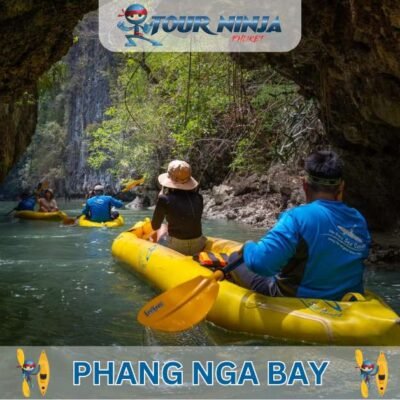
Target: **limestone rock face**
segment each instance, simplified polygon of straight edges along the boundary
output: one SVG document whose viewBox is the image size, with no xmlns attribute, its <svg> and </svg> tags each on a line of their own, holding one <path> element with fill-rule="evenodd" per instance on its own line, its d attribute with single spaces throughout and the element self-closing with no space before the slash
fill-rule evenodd
<svg viewBox="0 0 400 400">
<path fill-rule="evenodd" d="M 35 129 L 37 112 L 37 96 L 36 85 L 38 78 L 67 52 L 72 43 L 72 31 L 80 19 L 88 12 L 97 8 L 98 0 L 56 0 L 52 1 L 42 0 L 2 0 L 0 4 L 0 170 L 0 181 L 3 180 L 10 168 L 14 165 L 29 143 Z"/>
<path fill-rule="evenodd" d="M 320 107 L 320 115 L 331 142 L 341 153 L 347 163 L 346 179 L 347 183 L 346 200 L 361 210 L 367 217 L 371 225 L 376 228 L 389 227 L 400 215 L 397 194 L 400 183 L 400 4 L 399 0 L 365 1 L 339 0 L 325 2 L 317 0 L 303 0 L 302 40 L 296 49 L 287 54 L 243 54 L 238 58 L 241 64 L 248 67 L 265 63 L 272 64 L 279 72 L 298 83 L 304 96 L 318 98 Z"/>
</svg>

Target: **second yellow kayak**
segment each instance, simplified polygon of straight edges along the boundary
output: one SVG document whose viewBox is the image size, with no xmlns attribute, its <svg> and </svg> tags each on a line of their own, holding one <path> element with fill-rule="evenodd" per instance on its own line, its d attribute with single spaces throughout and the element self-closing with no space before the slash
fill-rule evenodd
<svg viewBox="0 0 400 400">
<path fill-rule="evenodd" d="M 31 211 L 28 210 L 24 211 L 16 211 L 14 215 L 14 217 L 22 219 L 39 220 L 55 221 L 59 221 L 64 219 L 68 217 L 67 216 L 64 212 L 60 211 L 52 212 L 47 212 Z"/>
<path fill-rule="evenodd" d="M 106 222 L 99 223 L 88 220 L 85 216 L 81 216 L 79 219 L 79 226 L 83 227 L 94 228 L 104 228 L 102 227 L 111 228 L 116 228 L 124 225 L 124 220 L 123 218 L 120 214 L 119 217 L 114 220 Z"/>
</svg>

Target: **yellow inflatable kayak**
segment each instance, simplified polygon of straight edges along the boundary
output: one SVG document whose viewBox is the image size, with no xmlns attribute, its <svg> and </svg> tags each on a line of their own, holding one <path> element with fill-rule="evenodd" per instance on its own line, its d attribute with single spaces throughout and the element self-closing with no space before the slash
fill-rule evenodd
<svg viewBox="0 0 400 400">
<path fill-rule="evenodd" d="M 69 217 L 65 214 L 65 213 L 61 211 L 53 212 L 48 212 L 30 211 L 26 210 L 28 211 L 16 211 L 14 215 L 14 217 L 16 217 L 22 219 L 40 220 L 55 221 L 59 221 Z"/>
<path fill-rule="evenodd" d="M 376 383 L 378 390 L 378 392 L 380 396 L 384 396 L 384 395 L 386 391 L 389 377 L 388 372 L 389 374 L 387 361 L 384 353 L 382 351 L 378 357 L 377 364 L 379 368 L 378 373 L 376 376 Z"/>
<path fill-rule="evenodd" d="M 348 294 L 340 302 L 315 299 L 287 298 L 275 298 L 262 295 L 241 287 L 231 282 L 225 280 L 219 283 L 220 287 L 216 302 L 207 316 L 207 320 L 217 325 L 230 330 L 293 340 L 325 344 L 352 345 L 400 345 L 400 317 L 377 296 L 369 291 L 365 296 L 358 294 Z M 129 231 L 121 233 L 114 241 L 112 247 L 113 256 L 126 264 L 163 292 L 200 275 L 208 276 L 213 273 L 199 264 L 191 258 L 175 251 L 140 238 L 149 236 L 150 232 L 145 232 L 137 228 L 134 233 Z M 209 238 L 205 250 L 229 254 L 241 247 L 240 243 L 222 239 Z"/>
<path fill-rule="evenodd" d="M 44 397 L 47 391 L 50 379 L 50 367 L 48 359 L 45 351 L 42 351 L 40 355 L 39 361 L 38 363 L 40 366 L 40 371 L 37 377 L 38 386 L 42 396 Z"/>
<path fill-rule="evenodd" d="M 79 219 L 79 226 L 83 227 L 96 228 L 104 228 L 102 227 L 111 228 L 116 228 L 124 225 L 124 220 L 123 218 L 120 214 L 119 217 L 114 220 L 106 222 L 100 223 L 87 220 L 85 216 L 81 216 Z"/>
</svg>

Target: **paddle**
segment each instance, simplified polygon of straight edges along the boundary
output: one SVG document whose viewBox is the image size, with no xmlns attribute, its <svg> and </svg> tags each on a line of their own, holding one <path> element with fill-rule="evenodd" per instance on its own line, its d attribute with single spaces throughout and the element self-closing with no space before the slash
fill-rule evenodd
<svg viewBox="0 0 400 400">
<path fill-rule="evenodd" d="M 12 212 L 16 211 L 16 208 L 13 208 L 12 210 L 5 214 L 4 215 L 5 217 L 9 216 Z"/>
<path fill-rule="evenodd" d="M 25 357 L 24 352 L 22 349 L 17 349 L 17 358 L 19 366 L 22 370 L 25 361 Z M 30 389 L 29 385 L 27 381 L 24 376 L 24 378 L 22 384 L 22 390 L 24 397 L 29 398 L 30 396 Z"/>
<path fill-rule="evenodd" d="M 83 214 L 81 214 L 74 218 L 75 217 L 71 217 L 65 216 L 64 218 L 64 216 L 60 214 L 63 220 L 63 225 L 75 225 L 77 221 L 82 215 Z"/>
<path fill-rule="evenodd" d="M 363 358 L 363 354 L 361 350 L 357 349 L 355 352 L 355 357 L 358 368 L 361 369 L 362 366 L 364 361 Z M 361 386 L 360 387 L 363 398 L 367 398 L 369 390 L 367 382 L 363 379 L 361 382 Z"/>
<path fill-rule="evenodd" d="M 214 304 L 218 295 L 219 287 L 218 281 L 223 279 L 225 274 L 238 267 L 244 261 L 240 255 L 239 257 L 222 270 L 217 270 L 210 277 L 199 276 L 181 284 L 165 292 L 148 302 L 138 313 L 138 321 L 143 325 L 158 330 L 168 332 L 178 332 L 186 330 L 201 322 L 207 315 Z"/>
<path fill-rule="evenodd" d="M 121 190 L 122 193 L 127 192 L 137 186 L 143 184 L 145 180 L 144 177 L 136 180 L 134 180 L 128 181 L 125 185 L 124 189 Z"/>
</svg>

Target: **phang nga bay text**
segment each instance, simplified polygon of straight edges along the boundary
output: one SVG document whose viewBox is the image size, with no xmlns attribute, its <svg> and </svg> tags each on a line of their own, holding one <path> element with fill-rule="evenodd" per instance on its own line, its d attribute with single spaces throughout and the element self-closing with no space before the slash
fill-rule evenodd
<svg viewBox="0 0 400 400">
<path fill-rule="evenodd" d="M 326 360 L 322 361 L 297 361 L 287 363 L 282 361 L 266 361 L 262 368 L 262 375 L 266 382 L 260 380 L 254 364 L 249 360 L 239 363 L 229 360 L 225 360 L 218 362 L 209 361 L 203 362 L 196 360 L 192 361 L 189 370 L 189 376 L 184 373 L 184 364 L 179 361 L 172 360 L 163 362 L 157 361 L 148 362 L 141 360 L 136 363 L 128 361 L 117 362 L 113 361 L 102 362 L 98 361 L 88 362 L 90 361 L 73 361 L 73 386 L 79 386 L 86 384 L 97 386 L 120 386 L 124 384 L 132 386 L 158 385 L 163 384 L 169 386 L 180 386 L 185 384 L 184 374 L 189 379 L 187 383 L 196 386 L 202 385 L 211 386 L 217 385 L 224 386 L 234 386 L 248 384 L 258 386 L 262 383 L 272 386 L 281 386 L 286 385 L 291 386 L 295 384 L 306 386 L 323 386 L 323 377 L 328 368 L 330 361 Z"/>
<path fill-rule="evenodd" d="M 245 33 L 249 32 L 258 33 L 263 33 L 282 32 L 280 17 L 278 15 L 273 19 L 268 16 L 255 16 L 251 17 L 243 16 L 234 16 L 226 17 L 220 16 L 217 26 L 213 30 L 210 18 L 207 16 L 161 16 L 157 15 L 152 17 L 150 34 L 153 35 L 157 33 L 161 30 L 167 33 L 176 31 L 182 33 L 196 33 L 202 31 L 210 35 L 218 35 L 226 32 L 235 33 Z"/>
</svg>

